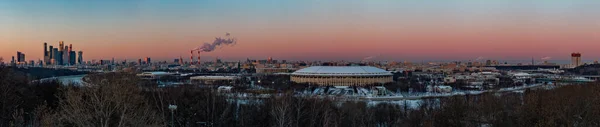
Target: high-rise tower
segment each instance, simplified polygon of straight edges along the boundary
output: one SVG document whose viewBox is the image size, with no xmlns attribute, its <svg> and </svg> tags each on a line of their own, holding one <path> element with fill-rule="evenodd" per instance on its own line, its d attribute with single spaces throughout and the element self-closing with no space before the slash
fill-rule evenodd
<svg viewBox="0 0 600 127">
<path fill-rule="evenodd" d="M 17 62 L 16 60 L 17 63 L 24 62 L 25 61 L 24 54 L 21 52 L 17 51 Z"/>
<path fill-rule="evenodd" d="M 50 58 L 48 50 L 47 44 L 48 43 L 44 42 L 44 52 L 43 50 L 44 55 L 43 60 L 43 64 L 41 65 L 47 65 Z"/>
<path fill-rule="evenodd" d="M 59 41 L 59 45 L 58 50 L 62 52 L 64 50 L 63 46 L 64 48 L 64 41 Z"/>
<path fill-rule="evenodd" d="M 47 44 L 48 43 L 44 42 L 44 53 L 43 51 L 44 55 L 44 56 L 48 56 L 48 51 L 47 53 L 48 49 L 47 51 L 48 46 L 47 48 Z"/>
<path fill-rule="evenodd" d="M 152 62 L 151 63 L 151 58 L 150 57 L 146 57 L 145 60 L 146 64 L 150 65 Z"/>
<path fill-rule="evenodd" d="M 268 57 L 267 62 L 268 64 L 272 64 L 273 60 L 272 57 Z"/>
<path fill-rule="evenodd" d="M 51 45 L 50 44 L 48 52 L 49 60 L 53 59 L 53 48 L 55 48 Z"/>
<path fill-rule="evenodd" d="M 68 65 L 69 63 L 69 55 L 68 46 L 64 46 L 63 51 L 63 56 L 62 54 L 63 63 L 61 64 L 65 65 Z"/>
<path fill-rule="evenodd" d="M 66 57 L 68 58 L 67 61 L 68 61 L 67 64 L 72 65 L 76 64 L 75 63 L 75 57 L 76 59 L 75 54 L 75 53 L 76 52 L 72 51 L 72 44 L 69 44 L 67 51 L 67 53 Z"/>
<path fill-rule="evenodd" d="M 69 54 L 69 64 L 71 65 L 75 65 L 76 63 L 76 52 L 74 51 L 70 51 Z"/>
<path fill-rule="evenodd" d="M 84 52 L 80 51 L 78 53 L 78 60 L 77 58 L 78 64 L 83 64 L 83 53 Z"/>
<path fill-rule="evenodd" d="M 65 59 L 64 55 L 66 54 L 65 51 L 64 41 L 59 41 L 58 52 L 55 60 L 56 62 L 55 64 L 59 65 L 63 65 L 65 63 L 64 60 Z"/>
<path fill-rule="evenodd" d="M 51 61 L 53 65 L 60 65 L 62 61 L 62 52 L 60 52 L 58 48 L 54 48 L 52 49 L 52 53 L 53 59 Z"/>
<path fill-rule="evenodd" d="M 572 56 L 571 60 L 572 58 L 571 62 L 571 66 L 574 68 L 582 65 L 581 58 L 581 53 L 572 53 L 571 56 Z"/>
</svg>

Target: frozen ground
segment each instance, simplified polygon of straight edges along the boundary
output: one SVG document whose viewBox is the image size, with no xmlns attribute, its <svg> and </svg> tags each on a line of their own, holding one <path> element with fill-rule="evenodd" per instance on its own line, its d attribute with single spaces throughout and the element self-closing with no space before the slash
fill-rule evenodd
<svg viewBox="0 0 600 127">
<path fill-rule="evenodd" d="M 48 78 L 41 79 L 38 81 L 45 82 L 56 80 L 60 82 L 61 84 L 66 85 L 74 84 L 75 85 L 82 85 L 83 83 L 83 77 L 87 75 L 75 75 L 71 76 L 64 76 Z"/>
</svg>

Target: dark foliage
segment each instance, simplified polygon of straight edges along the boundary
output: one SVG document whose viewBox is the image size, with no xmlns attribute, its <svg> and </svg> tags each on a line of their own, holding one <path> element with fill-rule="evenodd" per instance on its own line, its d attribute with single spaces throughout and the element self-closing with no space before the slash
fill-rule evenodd
<svg viewBox="0 0 600 127">
<path fill-rule="evenodd" d="M 445 98 L 437 98 L 422 100 L 418 107 L 411 107 L 406 103 L 380 103 L 376 104 L 359 101 L 342 101 L 331 98 L 311 97 L 300 98 L 294 97 L 291 92 L 281 91 L 281 95 L 268 98 L 248 98 L 218 93 L 214 88 L 202 88 L 191 86 L 182 86 L 174 88 L 150 88 L 138 81 L 134 75 L 115 73 L 89 75 L 87 82 L 101 84 L 107 86 L 83 87 L 79 88 L 62 86 L 55 82 L 36 84 L 30 83 L 26 74 L 2 68 L 0 72 L 0 127 L 13 126 L 76 126 L 87 122 L 75 121 L 80 118 L 94 124 L 96 114 L 90 113 L 81 113 L 76 117 L 68 117 L 63 115 L 70 112 L 64 109 L 75 110 L 80 110 L 73 106 L 81 106 L 78 102 L 85 102 L 85 104 L 97 104 L 90 97 L 109 98 L 115 99 L 101 99 L 106 108 L 117 108 L 116 114 L 108 115 L 108 124 L 100 123 L 96 125 L 123 126 L 152 126 L 169 125 L 172 118 L 175 126 L 246 126 L 251 127 L 282 126 L 286 127 L 323 126 L 364 127 L 387 126 L 391 127 L 402 126 L 442 126 L 446 127 L 485 126 L 600 126 L 600 86 L 596 84 L 574 85 L 565 86 L 551 90 L 528 90 L 523 93 L 491 93 L 473 96 L 457 96 Z M 398 89 L 407 89 L 401 84 L 390 84 L 386 86 Z M 172 112 L 167 107 L 172 103 L 179 107 Z M 90 107 L 82 107 L 80 112 L 87 111 Z"/>
<path fill-rule="evenodd" d="M 600 64 L 592 64 L 588 65 L 585 65 L 581 66 L 571 69 L 570 69 L 565 72 L 569 74 L 584 75 L 600 75 Z"/>
<path fill-rule="evenodd" d="M 16 72 L 20 72 L 27 75 L 29 78 L 33 79 L 37 79 L 53 77 L 62 76 L 74 75 L 78 75 L 87 74 L 87 72 L 75 71 L 67 69 L 61 69 L 41 68 L 34 67 L 26 68 L 22 68 L 10 67 L 10 69 Z"/>
</svg>

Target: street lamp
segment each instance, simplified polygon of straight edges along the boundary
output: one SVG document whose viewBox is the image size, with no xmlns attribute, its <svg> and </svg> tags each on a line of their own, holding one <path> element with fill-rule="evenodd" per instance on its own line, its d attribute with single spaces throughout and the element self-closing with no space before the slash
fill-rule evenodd
<svg viewBox="0 0 600 127">
<path fill-rule="evenodd" d="M 174 127 L 174 112 L 177 108 L 177 105 L 170 105 L 169 104 L 168 109 L 171 110 L 172 115 L 171 126 L 172 127 Z"/>
</svg>

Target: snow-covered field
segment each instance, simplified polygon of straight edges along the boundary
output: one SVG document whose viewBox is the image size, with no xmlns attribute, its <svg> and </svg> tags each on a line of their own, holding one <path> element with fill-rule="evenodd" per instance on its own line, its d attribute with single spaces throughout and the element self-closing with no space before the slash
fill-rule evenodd
<svg viewBox="0 0 600 127">
<path fill-rule="evenodd" d="M 417 100 L 427 98 L 433 98 L 448 97 L 452 96 L 473 95 L 477 95 L 485 93 L 494 93 L 515 92 L 522 92 L 526 89 L 540 87 L 544 85 L 542 84 L 531 84 L 533 85 L 529 85 L 514 87 L 506 88 L 502 88 L 498 90 L 491 90 L 469 91 L 455 91 L 448 93 L 435 93 L 431 92 L 421 93 L 416 93 L 407 95 L 399 96 L 380 96 L 368 97 L 364 97 L 361 99 L 370 100 L 376 100 L 374 101 L 381 100 Z"/>
<path fill-rule="evenodd" d="M 61 84 L 66 85 L 74 84 L 75 85 L 82 85 L 83 83 L 83 77 L 87 76 L 85 75 L 74 75 L 72 76 L 64 76 L 48 78 L 41 79 L 38 81 L 44 82 L 56 80 L 60 82 Z"/>
</svg>

